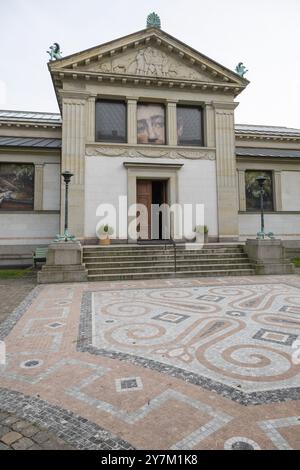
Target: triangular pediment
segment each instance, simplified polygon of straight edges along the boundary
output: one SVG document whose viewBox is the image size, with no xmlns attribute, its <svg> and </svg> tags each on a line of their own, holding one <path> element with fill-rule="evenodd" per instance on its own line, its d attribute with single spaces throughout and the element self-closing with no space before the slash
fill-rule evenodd
<svg viewBox="0 0 300 470">
<path fill-rule="evenodd" d="M 49 63 L 51 73 L 64 73 L 102 75 L 143 77 L 155 80 L 163 79 L 175 81 L 179 80 L 198 82 L 211 84 L 215 83 L 244 88 L 248 83 L 247 79 L 242 78 L 234 72 L 215 62 L 159 29 L 155 28 L 149 28 L 105 44 L 72 55 Z"/>
</svg>

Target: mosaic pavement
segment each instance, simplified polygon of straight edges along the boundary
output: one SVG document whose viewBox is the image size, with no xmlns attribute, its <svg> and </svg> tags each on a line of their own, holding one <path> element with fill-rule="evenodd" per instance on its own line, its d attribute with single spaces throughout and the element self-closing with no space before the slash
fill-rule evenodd
<svg viewBox="0 0 300 470">
<path fill-rule="evenodd" d="M 158 280 L 38 286 L 0 328 L 0 340 L 5 340 L 8 364 L 0 367 L 0 395 L 1 407 L 45 428 L 76 448 L 130 449 L 300 449 L 300 276 L 252 276 L 248 277 Z"/>
</svg>

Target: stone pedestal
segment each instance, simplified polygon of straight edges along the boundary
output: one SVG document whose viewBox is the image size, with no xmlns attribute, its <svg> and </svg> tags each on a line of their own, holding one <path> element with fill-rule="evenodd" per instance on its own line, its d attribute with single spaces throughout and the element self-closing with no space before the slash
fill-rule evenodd
<svg viewBox="0 0 300 470">
<path fill-rule="evenodd" d="M 49 283 L 76 282 L 88 281 L 88 271 L 82 263 L 82 247 L 80 242 L 72 241 L 66 242 L 56 242 L 51 244 L 48 248 L 47 259 L 46 263 L 38 274 L 38 283 L 44 284 Z"/>
<path fill-rule="evenodd" d="M 264 275 L 271 274 L 294 274 L 294 266 L 286 256 L 284 247 L 280 239 L 271 240 L 265 239 L 266 240 L 247 239 L 245 249 L 251 263 L 252 263 L 256 273 Z"/>
</svg>

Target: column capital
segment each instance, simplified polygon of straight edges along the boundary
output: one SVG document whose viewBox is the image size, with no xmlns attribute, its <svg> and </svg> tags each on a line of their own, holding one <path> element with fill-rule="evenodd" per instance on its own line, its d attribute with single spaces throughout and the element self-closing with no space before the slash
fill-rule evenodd
<svg viewBox="0 0 300 470">
<path fill-rule="evenodd" d="M 217 102 L 213 101 L 212 104 L 216 111 L 226 110 L 230 110 L 234 111 L 239 104 L 240 103 L 234 102 Z"/>
<path fill-rule="evenodd" d="M 170 99 L 168 98 L 163 101 L 166 103 L 166 104 L 172 106 L 170 105 L 176 106 L 178 104 L 179 100 L 174 99 Z"/>
<path fill-rule="evenodd" d="M 61 90 L 60 94 L 63 100 L 66 99 L 82 100 L 84 101 L 91 97 L 92 96 L 90 93 L 77 91 L 67 91 Z"/>
</svg>

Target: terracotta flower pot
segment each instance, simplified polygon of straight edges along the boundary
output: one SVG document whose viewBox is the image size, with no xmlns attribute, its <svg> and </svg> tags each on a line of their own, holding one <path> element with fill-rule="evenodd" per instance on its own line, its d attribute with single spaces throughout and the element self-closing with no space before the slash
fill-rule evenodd
<svg viewBox="0 0 300 470">
<path fill-rule="evenodd" d="M 104 238 L 100 238 L 99 240 L 99 244 L 102 245 L 109 245 L 111 244 L 111 240 L 110 240 L 109 236 L 108 236 Z"/>
</svg>

